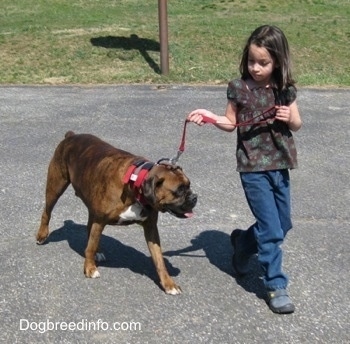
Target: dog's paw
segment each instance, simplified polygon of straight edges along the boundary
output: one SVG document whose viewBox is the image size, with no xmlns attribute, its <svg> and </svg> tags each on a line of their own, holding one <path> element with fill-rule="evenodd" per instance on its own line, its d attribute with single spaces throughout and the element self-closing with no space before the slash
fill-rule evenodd
<svg viewBox="0 0 350 344">
<path fill-rule="evenodd" d="M 85 269 L 85 276 L 88 278 L 99 278 L 100 276 L 100 274 L 96 267 L 89 269 Z"/>
<path fill-rule="evenodd" d="M 100 252 L 97 252 L 95 256 L 95 261 L 98 262 L 102 262 L 106 261 L 106 258 L 104 254 Z"/>
<path fill-rule="evenodd" d="M 173 287 L 165 289 L 166 294 L 173 295 L 178 295 L 182 293 L 182 291 L 180 287 L 176 285 L 173 286 Z"/>
<path fill-rule="evenodd" d="M 39 240 L 37 237 L 36 242 L 36 244 L 39 245 L 43 245 L 45 242 L 47 238 L 47 237 L 43 238 L 39 238 Z"/>
<path fill-rule="evenodd" d="M 100 278 L 100 274 L 98 270 L 96 269 L 91 275 L 90 277 L 93 278 Z"/>
<path fill-rule="evenodd" d="M 49 232 L 47 228 L 42 229 L 40 228 L 37 233 L 36 236 L 36 242 L 39 246 L 40 245 L 44 244 L 47 239 L 49 235 Z"/>
</svg>

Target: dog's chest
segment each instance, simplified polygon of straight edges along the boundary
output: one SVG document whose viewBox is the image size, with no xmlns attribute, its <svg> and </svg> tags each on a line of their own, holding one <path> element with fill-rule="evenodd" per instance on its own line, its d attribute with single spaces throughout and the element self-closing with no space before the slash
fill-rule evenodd
<svg viewBox="0 0 350 344">
<path fill-rule="evenodd" d="M 119 217 L 117 224 L 120 225 L 126 224 L 138 221 L 143 221 L 147 219 L 148 213 L 147 209 L 141 204 L 137 202 L 128 207 L 125 211 L 120 214 Z"/>
</svg>

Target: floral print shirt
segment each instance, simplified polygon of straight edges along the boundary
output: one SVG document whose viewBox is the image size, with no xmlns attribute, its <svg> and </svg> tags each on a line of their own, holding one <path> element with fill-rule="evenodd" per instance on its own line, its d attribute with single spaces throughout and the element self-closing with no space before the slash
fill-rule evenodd
<svg viewBox="0 0 350 344">
<path fill-rule="evenodd" d="M 292 134 L 286 123 L 274 119 L 275 109 L 272 107 L 276 104 L 281 105 L 290 105 L 296 98 L 296 88 L 292 86 L 285 90 L 277 94 L 277 90 L 270 87 L 259 87 L 250 89 L 244 80 L 240 79 L 236 79 L 229 82 L 227 90 L 227 98 L 234 103 L 237 108 L 237 123 L 253 120 L 247 125 L 237 127 L 237 146 L 236 150 L 237 166 L 237 171 L 242 172 L 258 172 L 270 170 L 287 169 L 292 169 L 297 167 L 297 152 Z M 264 113 L 268 108 L 272 108 L 270 111 Z M 265 119 L 264 123 L 257 123 Z"/>
</svg>

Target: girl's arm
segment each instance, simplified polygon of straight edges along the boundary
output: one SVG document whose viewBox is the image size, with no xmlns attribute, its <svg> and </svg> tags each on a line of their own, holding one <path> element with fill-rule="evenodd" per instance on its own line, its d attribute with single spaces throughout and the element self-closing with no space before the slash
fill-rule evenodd
<svg viewBox="0 0 350 344">
<path fill-rule="evenodd" d="M 195 123 L 199 125 L 206 124 L 203 120 L 203 116 L 205 116 L 213 119 L 216 121 L 215 126 L 220 129 L 228 132 L 232 132 L 235 128 L 236 120 L 236 107 L 232 101 L 228 101 L 226 108 L 225 115 L 219 116 L 205 109 L 197 109 L 193 111 L 188 115 L 187 120 Z"/>
<path fill-rule="evenodd" d="M 296 101 L 295 101 L 288 106 L 276 106 L 276 119 L 285 122 L 288 126 L 291 131 L 297 131 L 301 128 L 302 124 L 298 108 Z"/>
</svg>

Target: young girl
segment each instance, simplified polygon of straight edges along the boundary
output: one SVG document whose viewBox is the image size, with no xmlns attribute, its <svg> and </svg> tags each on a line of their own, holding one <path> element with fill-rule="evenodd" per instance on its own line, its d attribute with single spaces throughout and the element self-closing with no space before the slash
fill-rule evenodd
<svg viewBox="0 0 350 344">
<path fill-rule="evenodd" d="M 254 224 L 246 230 L 237 229 L 232 232 L 231 239 L 234 251 L 232 265 L 237 276 L 242 276 L 248 273 L 249 259 L 253 254 L 258 254 L 258 260 L 264 273 L 263 278 L 267 293 L 267 301 L 271 310 L 276 313 L 293 313 L 295 308 L 287 293 L 288 277 L 282 270 L 282 252 L 280 247 L 288 231 L 292 228 L 291 215 L 289 169 L 297 168 L 297 153 L 291 131 L 297 131 L 302 125 L 296 101 L 296 90 L 290 68 L 290 55 L 287 39 L 281 30 L 274 26 L 265 25 L 256 29 L 249 38 L 244 49 L 240 66 L 241 78 L 229 82 L 227 90 L 227 103 L 225 115 L 219 116 L 205 109 L 197 109 L 190 113 L 187 119 L 199 125 L 205 124 L 205 116 L 214 119 L 217 128 L 230 132 L 237 128 L 237 144 L 236 151 L 237 167 L 248 204 L 256 220 Z"/>
</svg>

